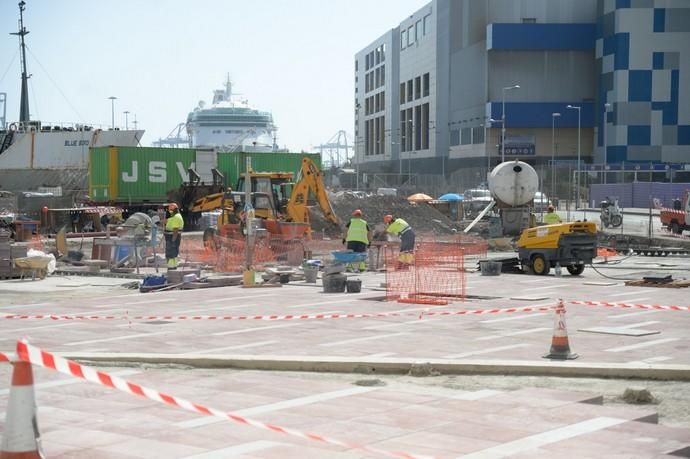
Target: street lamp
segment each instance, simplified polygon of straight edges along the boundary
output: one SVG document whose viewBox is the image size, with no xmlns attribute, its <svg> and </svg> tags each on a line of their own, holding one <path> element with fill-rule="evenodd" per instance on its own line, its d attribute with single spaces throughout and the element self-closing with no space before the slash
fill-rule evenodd
<svg viewBox="0 0 690 459">
<path fill-rule="evenodd" d="M 354 157 L 356 178 L 356 189 L 359 190 L 359 156 L 358 152 L 361 148 L 358 141 L 360 137 L 356 137 L 356 144 L 354 153 Z M 361 106 L 359 102 L 355 102 L 356 118 L 356 130 L 359 134 L 359 113 Z"/>
<path fill-rule="evenodd" d="M 602 123 L 603 129 L 603 139 L 604 157 L 603 178 L 603 182 L 606 183 L 607 179 L 607 162 L 608 164 L 607 157 L 607 117 L 608 109 L 612 107 L 612 104 L 608 103 L 604 103 L 603 125 Z"/>
<path fill-rule="evenodd" d="M 576 208 L 579 208 L 580 204 L 580 192 L 581 194 L 580 185 L 580 178 L 581 166 L 580 167 L 581 158 L 581 106 L 567 105 L 566 109 L 576 109 L 578 112 L 578 141 L 577 158 L 578 162 L 577 167 L 577 177 L 576 184 L 577 188 L 576 195 Z"/>
<path fill-rule="evenodd" d="M 505 91 L 513 89 L 518 89 L 521 87 L 517 84 L 512 86 L 502 88 L 502 149 L 501 147 L 502 153 L 502 162 L 506 161 L 505 160 L 505 131 L 506 127 L 505 100 Z"/>
<path fill-rule="evenodd" d="M 487 125 L 495 123 L 502 123 L 502 120 L 496 120 L 492 118 L 486 118 L 484 123 L 480 124 L 484 129 L 484 145 L 485 151 L 487 158 L 487 180 L 488 182 L 488 177 L 491 171 L 490 167 L 491 161 L 491 152 L 488 147 L 487 130 Z"/>
<path fill-rule="evenodd" d="M 107 98 L 110 100 L 111 100 L 111 126 L 113 130 L 115 128 L 114 117 L 114 100 L 116 100 L 118 98 L 114 96 L 111 96 Z"/>
<path fill-rule="evenodd" d="M 561 116 L 561 113 L 554 112 L 552 115 L 552 153 L 551 176 L 551 193 L 552 197 L 554 196 L 555 184 L 555 119 Z"/>
<path fill-rule="evenodd" d="M 127 131 L 128 129 L 128 114 L 131 112 L 127 111 L 122 112 L 125 114 L 125 126 Z"/>
</svg>

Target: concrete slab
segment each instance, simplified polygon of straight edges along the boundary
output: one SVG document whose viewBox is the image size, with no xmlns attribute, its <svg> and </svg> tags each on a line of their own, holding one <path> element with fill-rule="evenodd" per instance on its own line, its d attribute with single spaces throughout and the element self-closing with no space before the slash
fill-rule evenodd
<svg viewBox="0 0 690 459">
<path fill-rule="evenodd" d="M 592 327 L 594 328 L 578 329 L 579 332 L 595 333 L 608 334 L 630 336 L 643 336 L 656 334 L 660 334 L 661 332 L 657 330 L 650 330 L 629 328 L 613 327 Z"/>
</svg>

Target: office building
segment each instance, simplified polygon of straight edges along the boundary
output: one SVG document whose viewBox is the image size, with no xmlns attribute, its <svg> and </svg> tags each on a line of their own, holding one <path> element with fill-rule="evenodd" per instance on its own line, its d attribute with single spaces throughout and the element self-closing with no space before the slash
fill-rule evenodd
<svg viewBox="0 0 690 459">
<path fill-rule="evenodd" d="M 485 171 L 502 159 L 518 158 L 536 165 L 582 161 L 596 165 L 638 162 L 657 163 L 690 163 L 690 1 L 680 0 L 432 0 L 355 55 L 355 130 L 357 159 L 361 172 L 392 173 L 447 174 L 466 168 Z"/>
</svg>

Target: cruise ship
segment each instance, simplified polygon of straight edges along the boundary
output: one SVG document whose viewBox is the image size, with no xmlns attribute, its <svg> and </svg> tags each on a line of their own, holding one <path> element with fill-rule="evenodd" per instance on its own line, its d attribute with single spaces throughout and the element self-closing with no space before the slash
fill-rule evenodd
<svg viewBox="0 0 690 459">
<path fill-rule="evenodd" d="M 265 152 L 274 152 L 278 150 L 275 140 L 276 129 L 271 112 L 260 111 L 249 106 L 247 100 L 233 100 L 232 84 L 228 75 L 224 89 L 215 90 L 213 94 L 213 102 L 208 108 L 202 100 L 198 105 L 187 117 L 186 127 L 192 147 L 215 147 L 222 151 Z"/>
<path fill-rule="evenodd" d="M 25 9 L 25 1 L 20 1 L 19 6 L 20 14 L 19 31 L 11 34 L 19 37 L 20 47 L 22 79 L 19 121 L 8 123 L 4 118 L 7 95 L 1 94 L 0 102 L 3 106 L 0 114 L 3 118 L 0 124 L 0 191 L 26 191 L 35 190 L 39 187 L 62 187 L 65 193 L 80 192 L 87 189 L 88 158 L 89 148 L 101 146 L 138 146 L 144 133 L 144 130 L 120 130 L 112 127 L 103 129 L 87 123 L 44 122 L 31 119 L 29 108 L 28 89 L 28 75 L 26 67 L 25 36 L 29 33 L 23 25 L 23 13 Z"/>
</svg>

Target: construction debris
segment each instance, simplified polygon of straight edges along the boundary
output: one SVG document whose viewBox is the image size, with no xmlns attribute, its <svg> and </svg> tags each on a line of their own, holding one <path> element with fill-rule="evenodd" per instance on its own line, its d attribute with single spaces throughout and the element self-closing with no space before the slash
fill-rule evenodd
<svg viewBox="0 0 690 459">
<path fill-rule="evenodd" d="M 661 277 L 654 277 L 652 276 L 644 277 L 640 280 L 630 280 L 625 282 L 625 286 L 641 286 L 654 287 L 677 288 L 681 288 L 690 287 L 690 280 L 674 280 L 672 275 L 668 275 Z"/>
<path fill-rule="evenodd" d="M 630 387 L 625 389 L 622 398 L 625 402 L 633 404 L 646 404 L 655 403 L 656 400 L 648 389 L 639 387 Z"/>
</svg>

